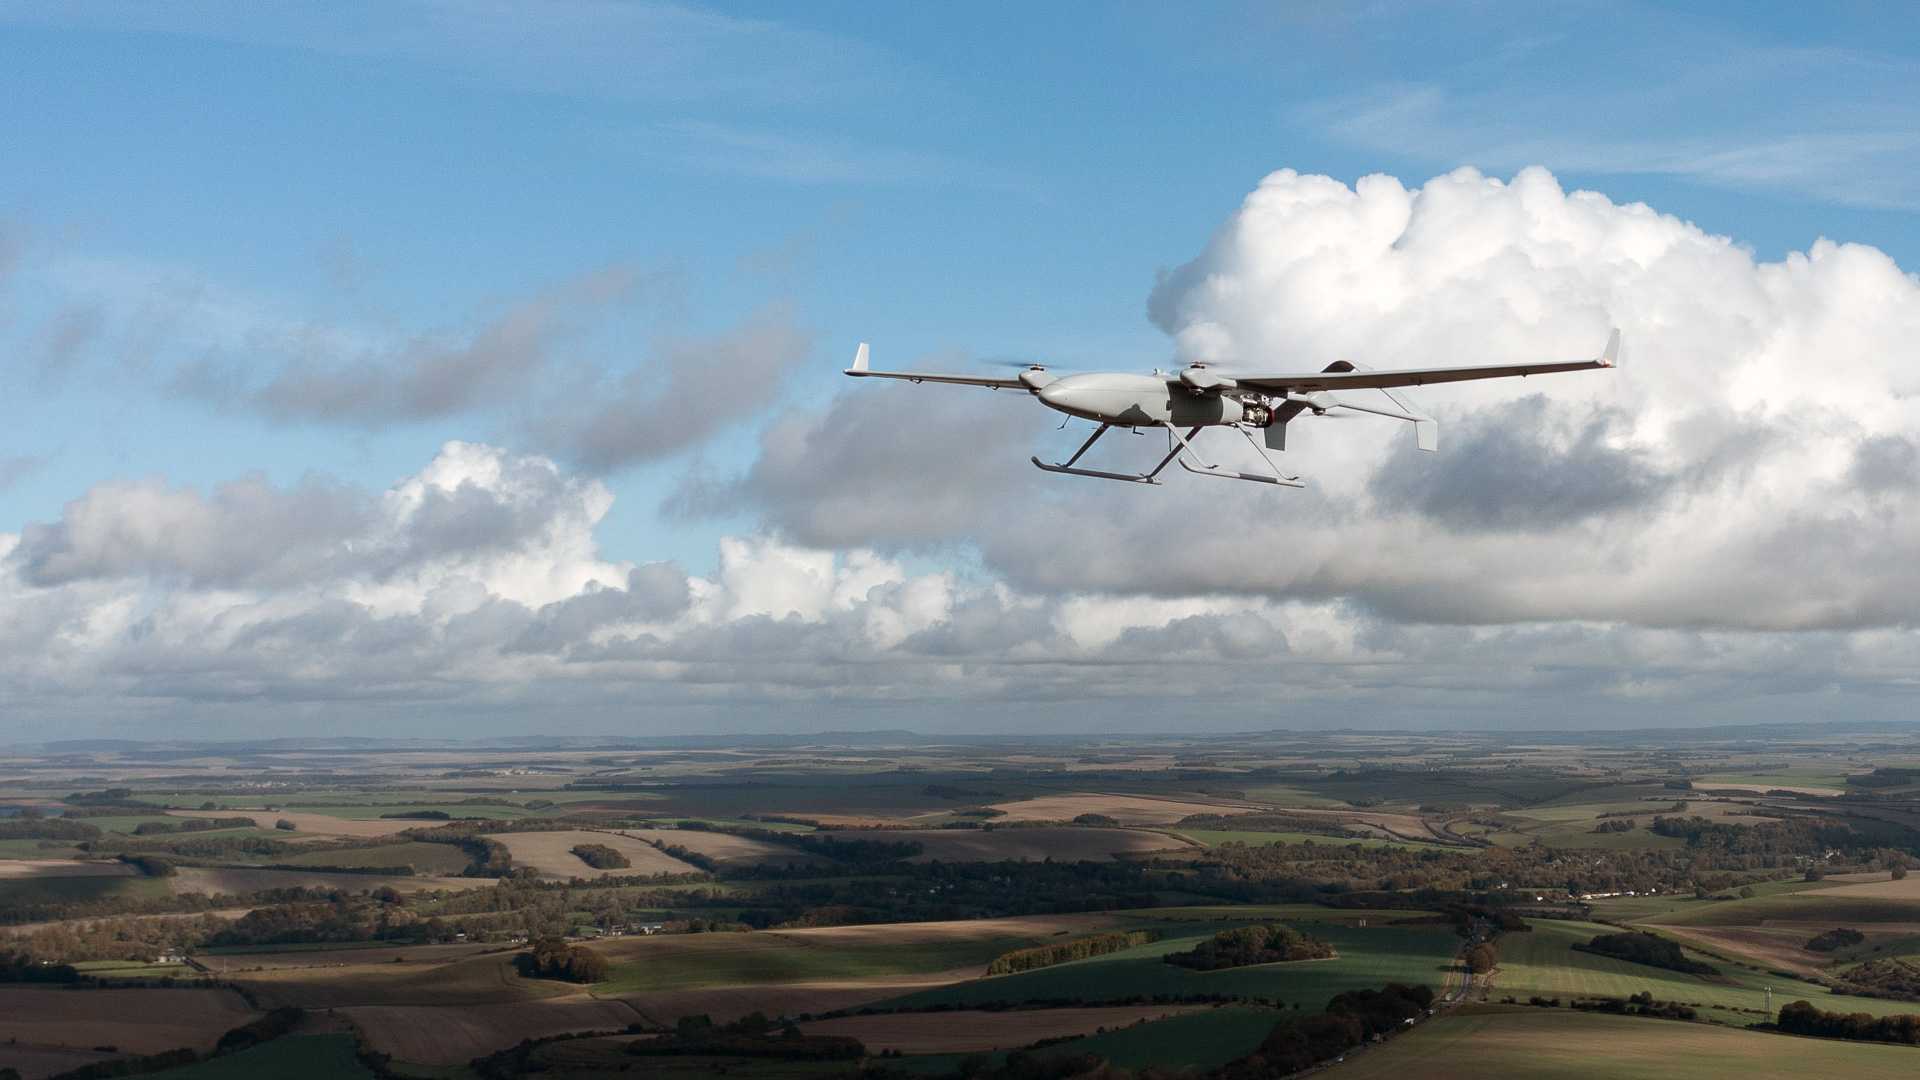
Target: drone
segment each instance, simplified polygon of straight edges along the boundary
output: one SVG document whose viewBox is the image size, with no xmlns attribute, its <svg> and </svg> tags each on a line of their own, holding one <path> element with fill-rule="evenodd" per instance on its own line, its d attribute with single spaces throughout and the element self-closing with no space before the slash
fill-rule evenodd
<svg viewBox="0 0 1920 1080">
<path fill-rule="evenodd" d="M 1614 328 L 1600 357 L 1582 361 L 1378 370 L 1340 359 L 1317 373 L 1245 373 L 1224 371 L 1196 361 L 1175 373 L 1094 372 L 1056 375 L 1040 364 L 1024 364 L 1016 376 L 1008 378 L 870 369 L 868 343 L 861 342 L 845 375 L 1025 391 L 1049 408 L 1100 425 L 1065 462 L 1049 463 L 1032 456 L 1033 465 L 1052 473 L 1157 485 L 1160 473 L 1175 460 L 1189 473 L 1295 488 L 1306 486 L 1300 477 L 1285 474 L 1268 451 L 1285 451 L 1288 424 L 1305 413 L 1324 418 L 1339 410 L 1400 419 L 1412 423 L 1418 450 L 1437 451 L 1437 422 L 1395 389 L 1432 384 L 1612 368 L 1618 363 L 1622 332 Z M 1116 427 L 1139 433 L 1140 429 L 1161 428 L 1167 433 L 1168 452 L 1151 471 L 1124 473 L 1075 466 L 1100 438 Z M 1234 471 L 1208 462 L 1193 447 L 1201 431 L 1214 427 L 1230 427 L 1245 437 L 1271 470 L 1266 473 Z M 1387 403 L 1366 405 L 1334 395 L 1335 391 L 1378 389 Z"/>
</svg>

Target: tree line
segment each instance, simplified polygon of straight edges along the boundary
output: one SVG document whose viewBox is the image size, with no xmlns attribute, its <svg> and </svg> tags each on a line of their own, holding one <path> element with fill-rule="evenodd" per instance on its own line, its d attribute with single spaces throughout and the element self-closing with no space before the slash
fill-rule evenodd
<svg viewBox="0 0 1920 1080">
<path fill-rule="evenodd" d="M 1193 970 L 1210 971 L 1257 964 L 1327 958 L 1335 955 L 1331 945 L 1282 924 L 1272 923 L 1235 928 L 1222 931 L 1188 951 L 1168 954 L 1164 958 L 1167 963 Z"/>
</svg>

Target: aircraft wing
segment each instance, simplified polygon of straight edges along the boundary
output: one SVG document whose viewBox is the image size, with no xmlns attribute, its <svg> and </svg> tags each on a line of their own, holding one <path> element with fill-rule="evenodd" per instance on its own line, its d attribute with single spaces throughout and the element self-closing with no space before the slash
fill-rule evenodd
<svg viewBox="0 0 1920 1080">
<path fill-rule="evenodd" d="M 1018 378 L 1004 378 L 934 373 L 884 371 L 872 370 L 869 366 L 869 347 L 864 341 L 858 345 L 853 365 L 844 371 L 845 375 L 859 377 L 873 377 L 908 380 L 917 383 L 925 382 L 980 386 L 998 389 L 1031 389 L 1031 384 Z"/>
<path fill-rule="evenodd" d="M 1336 361 L 1323 371 L 1288 374 L 1232 373 L 1230 377 L 1237 386 L 1267 390 L 1305 393 L 1346 389 L 1389 388 L 1609 368 L 1617 366 L 1621 332 L 1615 328 L 1601 356 L 1583 361 L 1384 370 L 1363 370 L 1346 361 Z"/>
</svg>

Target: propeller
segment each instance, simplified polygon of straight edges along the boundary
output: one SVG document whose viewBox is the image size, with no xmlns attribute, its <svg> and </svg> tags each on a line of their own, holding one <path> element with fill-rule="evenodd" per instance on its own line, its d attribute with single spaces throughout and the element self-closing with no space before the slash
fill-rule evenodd
<svg viewBox="0 0 1920 1080">
<path fill-rule="evenodd" d="M 1047 370 L 1049 366 L 1034 361 L 1024 360 L 1012 357 L 997 356 L 978 358 L 974 361 L 975 365 L 1020 370 Z"/>
</svg>

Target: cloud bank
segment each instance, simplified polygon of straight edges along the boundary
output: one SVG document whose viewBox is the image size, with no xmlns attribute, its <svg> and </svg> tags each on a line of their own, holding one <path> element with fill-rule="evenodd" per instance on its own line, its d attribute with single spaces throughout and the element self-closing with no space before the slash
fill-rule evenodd
<svg viewBox="0 0 1920 1080">
<path fill-rule="evenodd" d="M 1284 493 L 1181 476 L 1160 489 L 1054 479 L 1025 465 L 1028 449 L 1078 442 L 1018 396 L 909 385 L 849 386 L 821 406 L 789 405 L 764 428 L 756 460 L 714 489 L 683 492 L 674 508 L 750 524 L 721 542 L 712 571 L 607 556 L 594 537 L 613 496 L 590 470 L 656 451 L 630 429 L 661 400 L 616 386 L 601 409 L 540 438 L 587 475 L 540 455 L 457 441 L 392 489 L 371 492 L 317 477 L 283 488 L 246 476 L 207 492 L 153 480 L 103 484 L 0 542 L 0 683 L 19 708 L 59 715 L 183 715 L 246 709 L 365 718 L 400 708 L 497 717 L 501 730 L 551 721 L 598 730 L 833 726 L 851 709 L 883 723 L 1237 728 L 1285 723 L 1542 725 L 1903 715 L 1920 673 L 1920 576 L 1908 554 L 1920 545 L 1920 283 L 1875 248 L 1819 242 L 1776 263 L 1643 205 L 1619 205 L 1530 168 L 1506 182 L 1461 169 L 1413 189 L 1386 175 L 1345 183 L 1286 171 L 1268 176 L 1193 260 L 1162 275 L 1146 307 L 1177 355 L 1246 369 L 1303 370 L 1346 358 L 1381 367 L 1585 358 L 1616 324 L 1627 331 L 1627 363 L 1620 370 L 1425 389 L 1412 395 L 1442 420 L 1441 454 L 1418 454 L 1395 422 L 1300 420 L 1286 462 L 1314 486 Z M 732 363 L 750 366 L 800 349 L 780 320 L 730 338 Z M 1110 438 L 1107 460 L 1148 457 L 1159 442 Z M 1231 460 L 1236 448 L 1219 437 L 1202 447 Z"/>
</svg>

